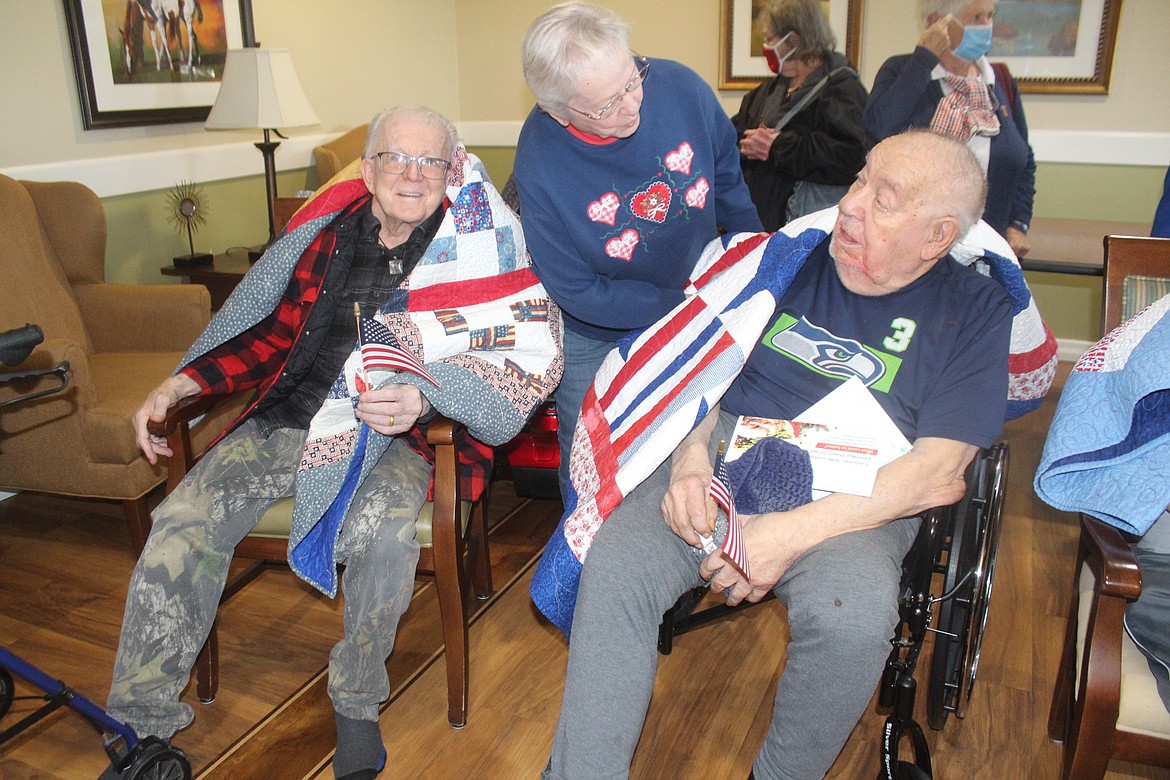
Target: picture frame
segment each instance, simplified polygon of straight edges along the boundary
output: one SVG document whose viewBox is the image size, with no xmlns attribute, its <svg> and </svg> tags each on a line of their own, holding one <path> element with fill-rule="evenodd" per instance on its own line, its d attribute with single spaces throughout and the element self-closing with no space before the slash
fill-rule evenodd
<svg viewBox="0 0 1170 780">
<path fill-rule="evenodd" d="M 83 122 L 84 130 L 204 121 L 217 95 L 227 49 L 242 47 L 243 36 L 239 0 L 201 0 L 181 5 L 175 0 L 63 0 Z M 176 32 L 168 42 L 164 24 L 154 25 L 155 18 L 174 17 Z M 165 48 L 158 46 L 160 39 L 166 42 Z"/>
<path fill-rule="evenodd" d="M 762 53 L 762 42 L 752 21 L 763 4 L 762 0 L 721 0 L 720 25 L 720 89 L 751 89 L 773 77 Z M 863 5 L 863 0 L 822 0 L 832 29 L 837 38 L 838 44 L 854 68 L 859 68 Z"/>
<path fill-rule="evenodd" d="M 989 59 L 1006 64 L 1017 80 L 1021 93 L 1108 94 L 1109 84 L 1122 0 L 1070 0 L 1058 3 L 1039 3 L 1027 0 L 998 0 L 994 22 L 994 36 Z"/>
</svg>

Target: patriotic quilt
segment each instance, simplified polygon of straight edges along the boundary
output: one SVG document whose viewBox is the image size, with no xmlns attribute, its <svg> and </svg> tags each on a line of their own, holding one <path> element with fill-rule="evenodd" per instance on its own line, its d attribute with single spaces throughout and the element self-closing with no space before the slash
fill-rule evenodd
<svg viewBox="0 0 1170 780">
<path fill-rule="evenodd" d="M 492 446 L 510 440 L 559 381 L 562 368 L 559 312 L 531 269 L 519 220 L 492 186 L 479 160 L 459 145 L 445 189 L 448 208 L 434 238 L 406 281 L 407 295 L 394 295 L 373 318 L 358 317 L 360 339 L 311 424 L 296 480 L 293 522 L 289 542 L 289 564 L 300 577 L 328 595 L 336 595 L 337 581 L 334 551 L 345 513 L 357 488 L 391 443 L 391 438 L 371 430 L 355 417 L 356 400 L 363 388 L 395 383 L 417 386 L 437 412 L 464 423 L 474 437 Z M 336 176 L 299 210 L 234 292 L 184 360 L 184 364 L 259 322 L 274 308 L 303 252 L 334 218 L 368 193 L 356 161 Z"/>
<path fill-rule="evenodd" d="M 530 588 L 533 600 L 545 616 L 569 634 L 581 568 L 597 528 L 626 495 L 662 463 L 689 432 L 707 415 L 736 377 L 783 294 L 812 250 L 830 235 L 838 211 L 835 207 L 796 220 L 774 234 L 728 234 L 710 243 L 700 257 L 686 287 L 687 299 L 653 326 L 625 337 L 608 355 L 585 398 L 574 435 L 569 466 L 571 485 L 563 518 L 541 557 Z M 1004 286 L 1014 303 L 1009 365 L 1008 418 L 1016 418 L 1039 405 L 1051 384 L 1057 363 L 1056 343 L 1040 317 L 1018 263 L 1006 241 L 982 221 L 952 248 L 952 256 L 964 265 L 974 264 Z"/>
<path fill-rule="evenodd" d="M 1034 480 L 1035 493 L 1050 506 L 1066 511 L 1087 513 L 1135 535 L 1143 535 L 1170 504 L 1170 359 L 1170 296 L 1163 297 L 1106 335 L 1076 363 L 1061 395 Z"/>
</svg>

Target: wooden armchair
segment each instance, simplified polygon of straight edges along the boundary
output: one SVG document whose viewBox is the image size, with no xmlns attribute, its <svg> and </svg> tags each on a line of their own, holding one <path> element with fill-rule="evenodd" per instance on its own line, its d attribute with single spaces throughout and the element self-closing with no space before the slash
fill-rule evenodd
<svg viewBox="0 0 1170 780">
<path fill-rule="evenodd" d="M 479 599 L 488 599 L 492 591 L 487 532 L 488 489 L 474 502 L 462 500 L 457 471 L 457 432 L 461 424 L 439 415 L 428 423 L 428 441 L 436 450 L 433 502 L 424 504 L 415 529 L 421 550 L 415 577 L 433 581 L 437 590 L 444 641 L 448 689 L 448 720 L 452 727 L 462 728 L 467 722 L 468 670 L 468 596 L 472 588 Z M 283 499 L 267 511 L 251 534 L 236 547 L 236 557 L 252 561 L 228 581 L 221 599 L 221 605 L 258 576 L 266 567 L 287 565 L 287 544 L 292 512 L 292 499 Z M 182 479 L 197 457 L 190 445 L 188 422 L 213 406 L 213 399 L 190 399 L 175 406 L 164 422 L 152 425 L 151 432 L 166 436 L 174 455 L 169 461 L 167 481 L 168 494 Z M 214 700 L 219 686 L 217 632 L 214 625 L 196 663 L 197 695 L 205 704 Z"/>
<path fill-rule="evenodd" d="M 1061 778 L 1068 780 L 1102 779 L 1111 758 L 1170 767 L 1170 717 L 1162 703 L 1145 657 L 1123 629 L 1125 606 L 1141 593 L 1141 573 L 1131 548 L 1117 529 L 1082 513 L 1080 550 L 1076 570 L 1079 574 L 1074 590 L 1064 648 L 1049 720 L 1049 737 L 1065 744 Z"/>
<path fill-rule="evenodd" d="M 69 362 L 71 381 L 65 392 L 38 399 L 6 412 L 0 426 L 0 489 L 121 500 L 135 553 L 141 550 L 151 524 L 145 495 L 164 481 L 164 467 L 151 465 L 138 453 L 131 418 L 151 390 L 169 375 L 210 319 L 210 298 L 205 288 L 193 285 L 124 285 L 105 282 L 106 217 L 101 201 L 89 188 L 74 182 L 39 183 L 0 177 L 0 332 L 32 323 L 41 327 L 45 338 L 21 367 L 31 371 Z M 204 446 L 233 411 L 226 408 L 192 432 L 196 446 Z M 0 401 L 43 388 L 50 377 L 0 386 Z"/>
<path fill-rule="evenodd" d="M 1080 543 L 1067 630 L 1048 723 L 1049 737 L 1064 744 L 1062 779 L 1095 780 L 1104 776 L 1111 758 L 1170 767 L 1170 721 L 1145 658 L 1122 626 L 1126 604 L 1141 593 L 1141 572 L 1131 548 L 1116 528 L 1082 513 Z M 1105 271 L 1102 331 L 1104 335 L 1170 290 L 1170 239 L 1118 236 L 1105 236 Z"/>
</svg>

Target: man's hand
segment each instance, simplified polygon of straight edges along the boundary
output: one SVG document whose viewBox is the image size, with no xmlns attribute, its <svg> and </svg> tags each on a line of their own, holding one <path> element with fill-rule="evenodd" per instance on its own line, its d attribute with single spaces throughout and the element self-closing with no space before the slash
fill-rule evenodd
<svg viewBox="0 0 1170 780">
<path fill-rule="evenodd" d="M 418 388 L 410 385 L 389 384 L 382 387 L 361 393 L 356 408 L 356 416 L 377 432 L 389 436 L 403 433 L 411 429 L 419 418 L 431 409 L 430 404 Z"/>
<path fill-rule="evenodd" d="M 767 160 L 769 156 L 771 147 L 778 135 L 776 131 L 769 127 L 762 126 L 758 128 L 746 130 L 744 137 L 739 143 L 741 154 L 749 159 L 758 160 Z"/>
<path fill-rule="evenodd" d="M 1011 248 L 1018 259 L 1024 257 L 1030 249 L 1030 242 L 1027 234 L 1015 227 L 1007 227 L 1005 234 L 1005 238 Z"/>
<path fill-rule="evenodd" d="M 713 532 L 717 508 L 708 495 L 713 470 L 710 464 L 695 463 L 683 469 L 672 469 L 670 485 L 662 501 L 661 507 L 664 518 L 673 532 L 689 544 L 696 547 L 701 546 L 700 534 L 709 536 Z"/>
<path fill-rule="evenodd" d="M 167 411 L 181 399 L 198 394 L 200 388 L 194 380 L 182 373 L 170 377 L 153 390 L 132 418 L 137 446 L 152 465 L 157 463 L 159 455 L 173 456 L 172 451 L 163 437 L 150 435 L 147 429 L 148 421 L 162 422 L 165 418 Z"/>
<path fill-rule="evenodd" d="M 917 44 L 929 50 L 939 57 L 949 52 L 961 42 L 964 32 L 963 27 L 953 15 L 947 14 L 936 21 L 924 30 Z"/>
<path fill-rule="evenodd" d="M 699 575 L 710 581 L 712 590 L 726 595 L 727 605 L 734 606 L 744 600 L 757 603 L 767 595 L 795 560 L 806 551 L 807 547 L 798 543 L 792 534 L 775 534 L 774 529 L 784 527 L 784 513 L 770 513 L 759 515 L 740 514 L 743 542 L 751 572 L 750 580 L 718 550 L 706 557 L 700 564 Z"/>
</svg>

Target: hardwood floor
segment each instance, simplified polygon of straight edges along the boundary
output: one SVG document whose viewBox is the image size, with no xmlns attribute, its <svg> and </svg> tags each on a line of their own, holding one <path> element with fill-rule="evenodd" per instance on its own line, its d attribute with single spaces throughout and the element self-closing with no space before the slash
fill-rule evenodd
<svg viewBox="0 0 1170 780">
<path fill-rule="evenodd" d="M 536 614 L 526 590 L 538 552 L 556 524 L 557 504 L 515 499 L 509 482 L 499 482 L 493 498 L 491 543 L 496 595 L 478 608 L 471 632 L 469 724 L 455 731 L 445 723 L 445 677 L 433 587 L 420 587 L 403 623 L 390 667 L 394 689 L 380 719 L 391 761 L 382 778 L 536 778 L 545 763 L 560 703 L 567 645 L 559 633 Z M 1054 511 L 1034 497 L 1031 481 L 1055 403 L 1051 398 L 1042 410 L 1009 425 L 1006 436 L 1012 448 L 1007 510 L 984 649 L 968 717 L 950 720 L 942 732 L 928 731 L 936 778 L 1049 778 L 1057 776 L 1061 749 L 1046 738 L 1046 720 L 1068 603 L 1077 530 L 1071 515 Z M 221 687 L 218 701 L 202 706 L 188 690 L 197 721 L 176 738 L 203 778 L 329 778 L 333 737 L 331 708 L 324 691 L 324 665 L 342 622 L 338 603 L 318 595 L 286 571 L 268 571 L 221 610 Z M 131 560 L 121 505 L 24 494 L 0 503 L 0 644 L 102 705 L 108 685 Z M 654 695 L 631 777 L 745 778 L 770 717 L 774 686 L 783 667 L 787 630 L 782 608 L 772 603 L 678 637 L 672 655 L 662 658 Z M 95 778 L 106 764 L 98 734 L 77 713 L 60 710 L 0 747 L 0 778 Z M 829 775 L 833 778 L 874 778 L 884 713 L 869 708 Z M 1170 772 L 1114 762 L 1108 779 L 1170 778 Z M 0 725 L 6 729 L 40 703 L 19 700 Z M 929 645 L 918 673 L 921 710 L 927 684 Z M 18 680 L 17 695 L 30 692 Z"/>
</svg>

